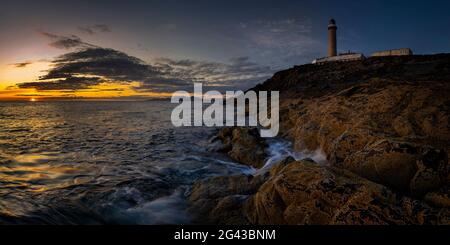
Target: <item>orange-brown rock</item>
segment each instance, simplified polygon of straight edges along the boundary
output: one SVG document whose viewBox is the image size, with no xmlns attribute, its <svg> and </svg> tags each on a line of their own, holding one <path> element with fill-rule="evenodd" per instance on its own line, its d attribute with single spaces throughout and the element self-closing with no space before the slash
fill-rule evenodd
<svg viewBox="0 0 450 245">
<path fill-rule="evenodd" d="M 263 84 L 256 87 L 260 90 L 279 90 L 281 94 L 281 132 L 283 136 L 292 140 L 297 150 L 315 150 L 320 148 L 327 154 L 329 162 L 334 166 L 350 170 L 361 176 L 399 191 L 416 196 L 423 196 L 430 192 L 435 191 L 449 184 L 450 121 L 450 55 L 427 56 L 373 58 L 363 61 L 318 65 L 306 65 L 280 72 Z"/>
<path fill-rule="evenodd" d="M 237 176 L 225 176 L 212 178 L 198 182 L 193 186 L 189 198 L 190 206 L 189 210 L 194 216 L 194 221 L 201 223 L 214 224 L 249 224 L 243 213 L 242 205 L 249 195 L 254 194 L 264 182 L 267 176 L 260 176 L 256 177 L 244 175 L 239 175 Z"/>
<path fill-rule="evenodd" d="M 200 182 L 196 184 L 190 197 L 191 211 L 199 216 L 199 223 L 226 224 L 280 224 L 311 224 L 315 225 L 340 224 L 370 225 L 375 224 L 450 224 L 450 211 L 444 207 L 432 207 L 421 201 L 402 196 L 395 193 L 383 186 L 359 177 L 345 170 L 329 167 L 321 166 L 313 162 L 305 161 L 300 162 L 292 161 L 285 161 L 279 165 L 274 167 L 268 176 L 251 178 L 247 176 L 218 177 Z"/>
<path fill-rule="evenodd" d="M 335 224 L 357 225 L 388 224 L 448 224 L 450 220 L 450 213 L 448 209 L 442 208 L 432 208 L 423 202 L 399 195 L 380 185 L 359 177 L 344 170 L 319 166 L 315 162 L 291 162 L 277 174 L 269 179 L 245 204 L 245 212 L 251 224 L 310 224 L 314 225 Z"/>
<path fill-rule="evenodd" d="M 231 128 L 224 128 L 219 131 L 218 138 L 222 141 L 223 145 L 221 150 L 229 155 L 232 159 L 245 165 L 251 166 L 257 168 L 264 166 L 265 159 L 267 158 L 266 148 L 267 146 L 266 142 L 261 138 L 257 129 L 255 128 L 244 128 L 235 127 Z"/>
<path fill-rule="evenodd" d="M 251 178 L 230 179 L 231 183 L 247 186 L 229 189 L 230 181 L 207 180 L 195 186 L 191 202 L 211 223 L 241 224 L 450 224 L 450 158 L 450 54 L 435 55 L 372 58 L 362 61 L 326 63 L 322 65 L 304 65 L 276 73 L 273 77 L 253 90 L 280 91 L 280 136 L 292 141 L 297 151 L 322 149 L 327 155 L 329 166 L 322 166 L 307 161 L 296 162 L 292 159 L 286 160 L 273 167 L 269 175 L 253 186 Z M 247 165 L 258 167 L 264 158 L 264 145 L 253 133 L 240 129 L 225 129 L 219 136 L 226 145 L 226 152 L 234 159 Z M 220 195 L 208 198 L 207 185 L 219 186 L 232 191 L 224 192 L 217 191 Z"/>
</svg>

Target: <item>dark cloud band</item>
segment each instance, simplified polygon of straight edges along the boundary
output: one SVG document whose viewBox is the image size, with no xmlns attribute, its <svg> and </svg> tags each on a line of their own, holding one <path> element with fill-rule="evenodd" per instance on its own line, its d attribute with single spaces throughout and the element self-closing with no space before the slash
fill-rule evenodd
<svg viewBox="0 0 450 245">
<path fill-rule="evenodd" d="M 51 41 L 50 46 L 61 49 L 82 48 L 90 48 L 95 47 L 95 46 L 88 43 L 82 41 L 78 36 L 74 35 L 72 35 L 68 37 L 64 36 L 60 36 L 55 34 L 45 32 L 41 32 L 42 35 L 50 39 Z"/>
<path fill-rule="evenodd" d="M 193 82 L 200 82 L 216 88 L 223 88 L 252 86 L 256 82 L 266 78 L 272 73 L 271 67 L 261 66 L 250 61 L 248 57 L 240 57 L 232 59 L 227 63 L 197 61 L 188 59 L 182 60 L 175 60 L 167 58 L 159 58 L 152 64 L 147 63 L 140 59 L 116 50 L 98 47 L 84 42 L 76 36 L 66 37 L 48 33 L 42 33 L 52 40 L 51 46 L 65 49 L 74 48 L 78 49 L 55 58 L 52 62 L 52 68 L 44 75 L 34 82 L 21 83 L 16 86 L 20 88 L 33 88 L 39 91 L 67 90 L 71 91 L 84 90 L 103 83 L 112 83 L 131 84 L 131 82 L 139 82 L 140 86 L 132 87 L 137 92 L 173 92 L 179 90 L 191 90 Z"/>
<path fill-rule="evenodd" d="M 92 35 L 99 33 L 104 33 L 111 32 L 111 30 L 109 26 L 102 24 L 96 24 L 98 25 L 86 26 L 81 26 L 77 28 L 82 32 L 82 33 Z"/>
<path fill-rule="evenodd" d="M 17 68 L 23 68 L 27 67 L 27 66 L 32 64 L 32 62 L 19 62 L 21 63 L 17 63 L 11 64 L 11 65 Z"/>
</svg>

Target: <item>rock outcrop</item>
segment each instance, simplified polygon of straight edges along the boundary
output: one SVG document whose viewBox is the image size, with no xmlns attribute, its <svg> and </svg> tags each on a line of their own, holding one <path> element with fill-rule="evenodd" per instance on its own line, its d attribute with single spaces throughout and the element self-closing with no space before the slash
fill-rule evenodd
<svg viewBox="0 0 450 245">
<path fill-rule="evenodd" d="M 197 183 L 193 188 L 190 198 L 192 211 L 199 210 L 197 218 L 201 223 L 222 224 L 304 225 L 312 225 L 349 224 L 353 225 L 392 224 L 448 224 L 450 220 L 450 213 L 448 208 L 431 207 L 424 202 L 399 195 L 383 186 L 359 177 L 345 170 L 321 166 L 313 162 L 306 161 L 298 162 L 292 159 L 289 161 L 285 161 L 272 169 L 268 175 L 255 177 L 245 176 L 217 177 Z"/>
<path fill-rule="evenodd" d="M 442 208 L 433 208 L 423 202 L 399 195 L 386 188 L 341 169 L 322 167 L 312 162 L 292 162 L 275 174 L 244 204 L 244 208 L 246 216 L 251 224 L 285 224 L 296 225 L 300 224 L 321 225 L 359 225 L 410 224 L 448 224 L 450 220 L 450 213 L 448 209 Z"/>
<path fill-rule="evenodd" d="M 228 154 L 232 159 L 242 164 L 250 166 L 257 168 L 261 168 L 264 164 L 265 160 L 267 156 L 266 150 L 267 146 L 266 142 L 261 138 L 257 129 L 255 128 L 247 128 L 232 127 L 228 128 L 225 128 L 219 131 L 218 137 L 216 138 L 222 142 L 220 149 L 218 150 Z"/>
<path fill-rule="evenodd" d="M 281 94 L 280 121 L 282 135 L 293 141 L 297 150 L 315 150 L 320 148 L 327 154 L 329 162 L 334 166 L 346 169 L 368 179 L 416 197 L 423 197 L 429 192 L 438 190 L 449 184 L 450 120 L 450 55 L 371 58 L 364 61 L 341 63 L 331 63 L 319 66 L 307 65 L 280 72 L 263 84 L 256 87 L 257 90 L 279 90 Z"/>
<path fill-rule="evenodd" d="M 253 90 L 280 91 L 280 136 L 292 141 L 296 150 L 300 151 L 321 149 L 327 155 L 329 167 L 306 162 L 285 161 L 272 169 L 271 174 L 254 186 L 251 179 L 242 184 L 251 189 L 232 191 L 214 198 L 206 198 L 204 194 L 190 200 L 197 205 L 199 200 L 215 200 L 209 205 L 220 212 L 213 216 L 223 223 L 234 220 L 238 223 L 265 224 L 449 224 L 448 214 L 450 206 L 450 159 L 450 54 L 437 55 L 373 58 L 362 61 L 299 66 L 276 74 L 266 82 L 258 86 Z M 226 146 L 226 152 L 236 161 L 258 168 L 264 159 L 264 143 L 248 129 L 223 129 L 219 137 Z M 198 193 L 208 185 L 214 185 L 214 180 L 206 180 L 194 187 L 194 193 Z M 220 219 L 225 215 L 227 207 L 232 209 L 234 214 L 226 219 Z"/>
<path fill-rule="evenodd" d="M 192 191 L 189 200 L 191 204 L 190 211 L 196 215 L 195 222 L 213 224 L 241 224 L 239 225 L 250 224 L 243 214 L 243 204 L 248 197 L 256 192 L 265 181 L 268 176 L 256 176 L 239 175 L 237 176 L 229 176 L 217 177 L 198 182 L 192 187 Z"/>
</svg>

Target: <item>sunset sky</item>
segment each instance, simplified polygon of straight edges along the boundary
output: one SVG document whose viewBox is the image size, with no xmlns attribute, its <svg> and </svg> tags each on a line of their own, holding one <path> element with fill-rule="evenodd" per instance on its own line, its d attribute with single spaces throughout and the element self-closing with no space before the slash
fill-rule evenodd
<svg viewBox="0 0 450 245">
<path fill-rule="evenodd" d="M 341 52 L 351 50 L 369 54 L 373 51 L 396 48 L 409 47 L 417 54 L 450 52 L 450 27 L 449 1 L 309 1 L 294 0 L 290 1 L 217 1 L 41 1 L 5 0 L 0 5 L 0 100 L 30 99 L 97 98 L 137 99 L 168 96 L 176 90 L 192 90 L 192 82 L 202 82 L 212 89 L 245 89 L 263 81 L 279 70 L 310 62 L 313 58 L 326 56 L 326 26 L 330 18 L 336 18 L 338 26 L 338 47 Z"/>
</svg>

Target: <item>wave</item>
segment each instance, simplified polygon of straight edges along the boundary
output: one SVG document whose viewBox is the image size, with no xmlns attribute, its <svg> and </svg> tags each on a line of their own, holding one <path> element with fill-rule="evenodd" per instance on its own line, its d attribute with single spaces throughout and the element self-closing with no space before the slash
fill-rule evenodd
<svg viewBox="0 0 450 245">
<path fill-rule="evenodd" d="M 264 166 L 256 172 L 257 175 L 266 173 L 268 171 L 276 164 L 288 157 L 292 157 L 297 161 L 308 159 L 312 160 L 318 164 L 325 165 L 328 163 L 326 153 L 320 148 L 314 151 L 308 151 L 296 152 L 293 150 L 292 143 L 288 141 L 280 139 L 272 139 L 267 142 L 269 145 L 268 150 L 269 156 L 266 161 Z"/>
</svg>

